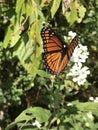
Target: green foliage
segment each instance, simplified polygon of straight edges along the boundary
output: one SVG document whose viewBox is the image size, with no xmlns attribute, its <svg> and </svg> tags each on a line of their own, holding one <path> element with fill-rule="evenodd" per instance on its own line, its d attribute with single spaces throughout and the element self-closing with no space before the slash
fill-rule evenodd
<svg viewBox="0 0 98 130">
<path fill-rule="evenodd" d="M 51 8 L 51 14 L 52 18 L 53 18 L 58 9 L 60 5 L 60 2 L 62 1 L 58 0 L 54 0 L 53 3 L 52 7 Z"/>
<path fill-rule="evenodd" d="M 11 129 L 14 125 L 19 124 L 18 127 L 21 127 L 19 128 L 23 130 L 23 129 L 27 130 L 25 129 L 29 130 L 27 129 L 32 129 L 35 127 L 32 126 L 32 122 L 33 123 L 35 118 L 37 118 L 35 119 L 41 123 L 47 122 L 51 115 L 51 112 L 50 114 L 49 110 L 44 109 L 40 107 L 32 107 L 34 108 L 29 108 L 25 110 L 16 118 L 14 122 L 9 125 L 6 129 L 7 130 Z"/>
<path fill-rule="evenodd" d="M 79 24 L 81 22 L 85 15 L 86 9 L 83 5 L 78 5 L 80 6 L 77 11 L 77 8 L 75 6 L 75 1 L 73 1 L 70 5 L 71 12 L 70 10 L 70 12 L 66 12 L 65 17 L 66 15 L 66 18 L 70 25 L 72 25 L 76 20 Z"/>
<path fill-rule="evenodd" d="M 1 105 L 3 103 L 13 104 L 13 106 L 16 106 L 21 104 L 21 96 L 23 95 L 23 91 L 25 91 L 33 87 L 32 83 L 33 81 L 33 79 L 28 74 L 28 79 L 25 78 L 27 74 L 27 73 L 20 64 L 17 58 L 12 56 L 12 50 L 10 49 L 3 49 L 2 45 L 3 45 L 1 42 L 0 46 L 1 44 L 0 53 L 0 72 L 1 76 L 0 74 L 1 83 L 0 86 L 1 84 L 0 93 L 0 101 Z M 23 70 L 25 71 L 22 71 Z"/>
<path fill-rule="evenodd" d="M 34 119 L 36 119 L 40 124 L 43 123 L 42 129 L 45 129 L 47 126 L 47 129 L 57 129 L 55 128 L 62 129 L 92 129 L 96 130 L 98 127 L 97 123 L 94 124 L 94 116 L 93 118 L 92 114 L 97 116 L 97 111 L 98 103 L 90 103 L 92 102 L 85 103 L 73 102 L 73 104 L 69 106 L 65 106 L 64 108 L 56 110 L 54 114 L 54 117 L 51 117 L 52 113 L 48 110 L 44 109 L 40 107 L 37 107 L 29 108 L 22 112 L 15 120 L 15 121 L 10 124 L 6 129 L 7 130 L 11 129 L 13 127 L 17 124 L 18 125 L 18 129 L 24 130 L 33 129 L 36 127 L 34 126 L 33 125 Z M 53 126 L 54 123 L 56 123 L 56 126 Z M 49 122 L 49 117 L 52 120 L 50 121 Z M 70 109 L 70 114 L 69 112 Z"/>
<path fill-rule="evenodd" d="M 33 3 L 27 2 L 26 2 L 23 0 L 20 3 L 20 0 L 17 0 L 16 4 L 15 15 L 13 16 L 12 17 L 10 21 L 10 25 L 9 25 L 7 30 L 6 33 L 4 40 L 4 45 L 3 43 L 4 48 L 7 48 L 9 45 L 12 49 L 13 46 L 13 55 L 18 57 L 21 63 L 28 72 L 29 73 L 34 77 L 36 76 L 37 70 L 39 66 L 39 62 L 41 58 L 41 54 L 42 50 L 40 47 L 41 45 L 40 41 L 41 41 L 40 35 L 40 31 L 42 26 L 42 22 L 44 19 L 43 14 L 42 14 L 40 6 L 35 2 L 33 0 Z M 36 66 L 32 64 L 35 63 L 36 63 Z"/>
<path fill-rule="evenodd" d="M 6 1 L 2 5 L 0 2 L 0 100 L 1 108 L 4 112 L 4 119 L 0 121 L 2 129 L 13 129 L 14 127 L 21 130 L 38 129 L 37 125 L 33 125 L 36 119 L 41 125 L 41 129 L 48 129 L 53 130 L 62 129 L 67 129 L 76 130 L 81 129 L 90 130 L 94 130 L 98 129 L 98 103 L 88 101 L 90 96 L 94 97 L 98 96 L 97 88 L 98 84 L 98 45 L 97 37 L 98 31 L 98 2 L 91 0 L 89 1 L 71 0 L 70 6 L 70 10 L 66 11 L 64 4 L 61 0 L 31 0 L 27 1 L 23 0 L 11 0 L 10 2 Z M 80 42 L 83 44 L 88 46 L 90 54 L 88 60 L 85 64 L 89 66 L 90 70 L 90 75 L 87 80 L 88 80 L 83 86 L 79 86 L 66 76 L 69 71 L 71 67 L 71 63 L 59 77 L 54 77 L 45 72 L 42 62 L 42 55 L 43 49 L 40 33 L 42 26 L 43 22 L 50 23 L 55 27 L 55 32 L 63 37 L 66 34 L 71 30 L 77 32 L 80 36 Z M 76 6 L 76 2 L 78 6 Z"/>
</svg>

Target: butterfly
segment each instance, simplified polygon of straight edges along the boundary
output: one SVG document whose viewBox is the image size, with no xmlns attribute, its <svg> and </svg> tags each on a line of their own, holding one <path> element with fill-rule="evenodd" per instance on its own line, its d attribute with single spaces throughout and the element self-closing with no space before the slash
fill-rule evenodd
<svg viewBox="0 0 98 130">
<path fill-rule="evenodd" d="M 68 63 L 68 62 L 72 55 L 75 48 L 78 44 L 78 38 L 79 38 L 77 34 L 75 37 L 74 37 L 69 45 L 70 46 L 67 46 L 62 42 L 61 41 L 52 30 L 50 26 L 44 26 L 41 31 L 41 35 L 43 42 L 43 47 L 44 51 L 43 55 L 43 59 L 46 66 L 46 68 L 50 74 L 57 75 L 59 75 L 66 67 Z"/>
</svg>

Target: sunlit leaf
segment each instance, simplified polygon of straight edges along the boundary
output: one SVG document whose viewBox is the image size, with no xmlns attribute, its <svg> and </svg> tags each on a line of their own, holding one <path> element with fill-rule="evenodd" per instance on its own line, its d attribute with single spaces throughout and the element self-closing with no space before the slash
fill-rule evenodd
<svg viewBox="0 0 98 130">
<path fill-rule="evenodd" d="M 49 78 L 49 74 L 46 72 L 42 70 L 37 70 L 38 75 L 41 75 L 39 76 Z"/>
<path fill-rule="evenodd" d="M 18 56 L 18 57 L 23 64 L 30 56 L 33 52 L 34 48 L 32 45 L 33 44 L 27 41 L 29 40 L 25 37 L 28 37 L 25 35 L 23 39 L 22 37 L 20 41 L 19 39 L 19 41 L 15 47 L 14 46 L 13 52 L 14 50 L 13 54 L 17 56 Z"/>
<path fill-rule="evenodd" d="M 66 14 L 65 15 L 67 20 L 70 25 L 72 25 L 77 19 L 77 11 L 75 6 L 75 2 L 71 2 L 70 7 L 71 11 L 70 12 L 66 12 Z"/>
<path fill-rule="evenodd" d="M 80 102 L 75 102 L 73 103 L 77 106 L 78 110 L 86 112 L 90 112 L 89 111 L 96 115 L 97 117 L 98 115 L 98 111 L 97 113 L 98 107 L 98 103 L 96 102 L 97 103 L 91 102 L 82 103 Z"/>
<path fill-rule="evenodd" d="M 53 0 L 41 0 L 41 2 L 40 6 L 43 7 L 48 5 L 46 4 L 48 4 Z"/>
<path fill-rule="evenodd" d="M 9 26 L 6 32 L 6 35 L 4 39 L 4 44 L 3 45 L 5 49 L 9 44 L 10 44 L 12 35 L 12 30 L 10 26 Z"/>
<path fill-rule="evenodd" d="M 81 5 L 78 5 L 78 9 L 76 8 L 76 4 L 73 0 L 73 2 L 71 2 L 70 6 L 70 10 L 68 13 L 67 11 L 65 15 L 67 20 L 70 25 L 71 25 L 76 21 L 80 23 L 84 17 L 85 15 L 86 9 L 83 5 L 79 6 Z M 63 7 L 62 8 L 63 10 Z M 64 13 L 64 10 L 63 11 Z"/>
<path fill-rule="evenodd" d="M 27 122 L 33 119 L 34 118 L 35 119 L 40 123 L 42 123 L 48 121 L 49 117 L 50 119 L 51 114 L 49 110 L 39 107 L 32 107 L 34 108 L 29 108 L 25 110 L 16 118 L 14 122 L 13 122 L 9 125 L 7 125 L 9 126 L 5 129 L 8 130 L 17 124 L 22 122 L 23 121 Z"/>
<path fill-rule="evenodd" d="M 19 15 L 22 11 L 22 6 L 24 5 L 25 1 L 26 0 L 20 0 L 22 1 L 18 0 L 16 2 L 16 13 Z"/>
<path fill-rule="evenodd" d="M 26 15 L 32 17 L 29 15 L 32 15 L 34 11 L 34 9 L 28 2 L 25 7 L 26 9 L 25 8 L 26 12 Z M 34 20 L 33 18 L 32 20 Z"/>
<path fill-rule="evenodd" d="M 77 21 L 80 23 L 84 17 L 85 16 L 86 8 L 84 6 L 80 6 L 78 10 L 79 16 L 78 15 Z"/>
<path fill-rule="evenodd" d="M 17 43 L 21 36 L 20 35 L 21 31 L 19 25 L 19 24 L 17 21 L 16 24 L 14 18 L 12 22 L 13 23 L 11 23 L 6 32 L 6 35 L 4 39 L 4 45 L 5 49 L 9 44 L 10 46 L 11 47 L 12 47 Z"/>
<path fill-rule="evenodd" d="M 58 0 L 53 0 L 53 3 L 51 9 L 51 14 L 52 18 L 53 18 L 58 9 L 60 5 L 60 2 L 62 1 Z"/>
</svg>

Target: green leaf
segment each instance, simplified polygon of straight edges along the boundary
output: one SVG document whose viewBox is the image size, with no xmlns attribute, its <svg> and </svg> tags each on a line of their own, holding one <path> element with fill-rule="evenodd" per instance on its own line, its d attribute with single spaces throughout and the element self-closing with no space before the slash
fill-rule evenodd
<svg viewBox="0 0 98 130">
<path fill-rule="evenodd" d="M 29 41 L 26 40 L 26 36 L 25 34 L 25 39 L 23 38 L 22 37 L 20 41 L 19 39 L 19 41 L 16 45 L 13 50 L 13 54 L 14 56 L 18 56 L 18 57 L 21 62 L 22 63 L 26 62 L 26 61 L 30 56 L 33 52 L 34 47 L 32 45 Z M 24 40 L 25 40 L 25 41 L 24 42 Z M 26 41 L 27 41 L 27 42 L 26 43 Z"/>
<path fill-rule="evenodd" d="M 25 62 L 23 65 L 24 67 L 33 78 L 36 76 L 38 68 L 39 68 L 40 62 L 40 56 L 38 57 L 34 54 L 33 54 L 30 59 L 30 60 L 29 64 L 28 62 Z"/>
<path fill-rule="evenodd" d="M 85 16 L 86 8 L 82 5 L 81 5 L 78 10 L 79 17 L 77 19 L 78 23 L 80 23 L 84 17 Z"/>
<path fill-rule="evenodd" d="M 70 12 L 66 12 L 65 17 L 66 15 L 66 18 L 70 25 L 72 25 L 77 19 L 77 11 L 75 6 L 75 2 L 71 2 L 70 7 L 71 11 Z"/>
<path fill-rule="evenodd" d="M 51 8 L 51 12 L 52 18 L 53 18 L 58 9 L 60 5 L 61 0 L 54 0 Z"/>
<path fill-rule="evenodd" d="M 42 50 L 41 38 L 40 33 L 42 26 L 42 22 L 44 19 L 44 17 L 41 11 L 41 9 L 39 5 L 37 5 L 33 0 L 33 5 L 30 5 L 30 3 L 28 2 L 25 3 L 24 0 L 22 0 L 20 3 L 19 7 L 17 7 L 16 8 L 16 16 L 12 19 L 9 27 L 8 28 L 4 41 L 4 45 L 5 49 L 9 44 L 11 48 L 12 46 L 13 48 L 13 56 L 17 56 L 20 61 L 20 62 L 22 65 L 32 77 L 35 77 L 37 73 L 38 68 L 39 68 L 41 56 Z M 19 0 L 18 0 L 16 4 L 16 6 L 18 6 L 19 2 Z M 23 30 L 19 27 L 23 26 L 24 30 Z M 24 12 L 26 17 L 23 16 Z M 33 9 L 32 7 L 33 6 Z M 24 11 L 25 10 L 27 11 Z"/>
<path fill-rule="evenodd" d="M 51 114 L 49 110 L 39 107 L 31 107 L 33 108 L 29 108 L 25 110 L 17 117 L 15 121 L 19 122 L 20 121 L 27 120 L 31 120 L 29 119 L 35 118 L 41 123 L 48 121 L 49 117 L 50 119 Z"/>
<path fill-rule="evenodd" d="M 21 126 L 25 123 L 23 122 L 23 123 L 22 125 L 22 121 L 29 122 L 27 121 L 29 121 L 33 119 L 35 119 L 40 123 L 42 123 L 48 121 L 51 115 L 50 111 L 46 109 L 39 107 L 32 107 L 30 108 L 29 108 L 25 110 L 16 118 L 14 122 L 13 122 L 9 125 L 8 126 L 6 129 L 7 130 L 11 129 L 11 128 L 17 124 L 21 123 Z"/>
<path fill-rule="evenodd" d="M 28 16 L 32 17 L 29 15 L 32 15 L 34 11 L 34 8 L 31 8 L 31 5 L 28 3 L 27 2 L 25 9 L 26 7 L 26 12 L 27 16 Z M 32 20 L 34 20 L 33 18 Z"/>
<path fill-rule="evenodd" d="M 75 102 L 73 103 L 77 106 L 78 110 L 88 112 L 90 111 L 97 116 L 98 116 L 98 103 L 96 102 L 97 103 L 91 102 L 82 103 L 80 102 Z"/>
<path fill-rule="evenodd" d="M 46 72 L 42 70 L 37 70 L 37 74 L 41 76 L 42 77 L 44 77 L 49 78 L 49 74 Z"/>
<path fill-rule="evenodd" d="M 17 0 L 16 3 L 16 13 L 19 15 L 20 14 L 22 10 L 21 11 L 23 4 L 24 6 L 25 0 Z"/>
<path fill-rule="evenodd" d="M 76 20 L 79 24 L 81 22 L 85 15 L 86 9 L 83 5 L 79 6 L 79 7 L 77 10 L 75 6 L 75 1 L 72 1 L 70 5 L 70 10 L 71 8 L 70 12 L 66 12 L 66 14 L 65 15 L 67 20 L 70 25 L 72 25 Z M 63 8 L 62 7 L 62 9 L 63 9 Z"/>
<path fill-rule="evenodd" d="M 24 37 L 21 38 L 16 45 L 13 50 L 13 55 L 18 57 L 18 58 L 23 66 L 28 72 L 29 73 L 30 73 L 34 78 L 37 72 L 37 70 L 39 66 L 40 60 L 37 58 L 41 55 L 39 53 L 37 57 L 35 54 L 36 43 L 32 38 L 32 42 L 31 39 L 29 40 L 27 35 L 25 33 Z M 39 48 L 38 46 L 37 49 Z"/>
<path fill-rule="evenodd" d="M 11 22 L 11 23 L 6 32 L 6 34 L 4 40 L 4 48 L 6 48 L 9 44 L 10 46 L 11 47 L 12 47 L 17 43 L 21 36 L 20 35 L 21 31 L 19 27 L 19 23 L 17 21 L 15 24 L 15 20 L 14 18 Z"/>
<path fill-rule="evenodd" d="M 6 48 L 8 48 L 6 47 L 10 44 L 11 40 L 12 35 L 11 37 L 12 34 L 12 31 L 11 26 L 9 26 L 6 32 L 6 35 L 5 35 L 3 47 Z"/>
</svg>

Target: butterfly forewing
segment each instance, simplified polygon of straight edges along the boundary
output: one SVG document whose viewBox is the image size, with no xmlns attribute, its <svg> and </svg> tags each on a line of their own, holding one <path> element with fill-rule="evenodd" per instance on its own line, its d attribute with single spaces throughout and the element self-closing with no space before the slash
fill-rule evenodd
<svg viewBox="0 0 98 130">
<path fill-rule="evenodd" d="M 59 38 L 54 35 L 56 34 L 52 32 L 50 28 L 51 27 L 44 27 L 41 32 L 41 34 L 43 41 L 43 48 L 46 53 L 51 52 L 59 51 L 62 50 L 62 46 L 63 46 L 59 39 L 57 39 Z"/>
</svg>

